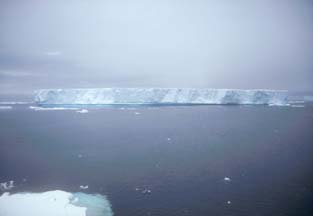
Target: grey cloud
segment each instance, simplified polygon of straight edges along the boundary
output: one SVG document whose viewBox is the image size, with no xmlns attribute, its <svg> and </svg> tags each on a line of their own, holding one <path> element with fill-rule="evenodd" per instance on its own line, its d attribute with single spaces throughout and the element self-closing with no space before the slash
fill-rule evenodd
<svg viewBox="0 0 313 216">
<path fill-rule="evenodd" d="M 268 0 L 264 1 L 250 0 L 229 1 L 225 0 L 200 0 L 190 1 L 162 0 L 158 1 L 146 0 L 118 0 L 90 1 L 80 0 L 58 1 L 46 0 L 8 1 L 0 1 L 0 69 L 19 72 L 28 71 L 33 74 L 42 74 L 42 77 L 34 78 L 24 76 L 23 80 L 0 78 L 0 85 L 9 84 L 16 86 L 14 91 L 32 91 L 36 88 L 103 87 L 117 86 L 122 87 L 148 86 L 173 87 L 250 88 L 265 88 L 299 90 L 312 90 L 313 76 L 313 5 L 311 0 Z"/>
</svg>

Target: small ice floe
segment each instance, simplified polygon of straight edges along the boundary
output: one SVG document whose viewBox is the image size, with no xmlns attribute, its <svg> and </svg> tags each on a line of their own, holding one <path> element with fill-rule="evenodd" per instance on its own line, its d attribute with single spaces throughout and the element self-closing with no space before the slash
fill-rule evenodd
<svg viewBox="0 0 313 216">
<path fill-rule="evenodd" d="M 293 100 L 288 102 L 291 104 L 303 104 L 306 102 L 303 100 Z"/>
<path fill-rule="evenodd" d="M 150 194 L 152 191 L 149 189 L 146 188 L 142 189 L 137 187 L 136 186 L 135 191 L 138 191 L 142 193 L 143 194 Z"/>
<path fill-rule="evenodd" d="M 85 109 L 81 109 L 83 110 L 79 110 L 76 112 L 81 113 L 88 113 L 89 111 Z"/>
<path fill-rule="evenodd" d="M 2 191 L 6 191 L 11 190 L 14 186 L 14 181 L 11 180 L 11 181 L 0 183 L 0 190 Z"/>
<path fill-rule="evenodd" d="M 291 107 L 296 108 L 304 108 L 306 106 L 303 104 L 304 105 L 300 104 L 296 104 L 298 105 L 295 104 L 293 105 L 291 105 Z"/>
<path fill-rule="evenodd" d="M 227 204 L 230 205 L 231 203 L 231 201 L 227 201 Z"/>
<path fill-rule="evenodd" d="M 30 109 L 37 111 L 49 111 L 53 110 L 51 111 L 58 110 L 77 110 L 78 108 L 62 107 L 41 107 L 33 106 L 29 106 L 29 110 Z"/>
<path fill-rule="evenodd" d="M 85 190 L 89 188 L 89 186 L 87 185 L 83 186 L 85 185 L 81 185 L 80 188 L 81 189 Z"/>
<path fill-rule="evenodd" d="M 171 141 L 171 138 L 167 138 L 167 141 Z"/>
<path fill-rule="evenodd" d="M 140 115 L 140 112 L 134 112 L 135 115 Z"/>
<path fill-rule="evenodd" d="M 150 194 L 151 192 L 151 190 L 147 189 L 143 189 L 141 192 L 144 194 Z"/>
<path fill-rule="evenodd" d="M 224 177 L 224 181 L 231 181 L 231 178 L 227 177 Z"/>
<path fill-rule="evenodd" d="M 85 190 L 89 188 L 89 186 L 87 185 L 80 185 L 80 189 L 81 189 Z"/>
<path fill-rule="evenodd" d="M 78 158 L 82 158 L 84 156 L 82 154 L 78 154 Z"/>
<path fill-rule="evenodd" d="M 12 109 L 12 106 L 0 106 L 0 110 L 3 110 Z"/>
</svg>

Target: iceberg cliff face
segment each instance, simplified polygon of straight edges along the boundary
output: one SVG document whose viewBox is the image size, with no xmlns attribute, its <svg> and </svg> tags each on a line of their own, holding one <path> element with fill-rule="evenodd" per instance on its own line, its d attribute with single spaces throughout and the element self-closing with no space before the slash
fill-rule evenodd
<svg viewBox="0 0 313 216">
<path fill-rule="evenodd" d="M 35 92 L 35 102 L 40 105 L 97 105 L 132 104 L 260 104 L 283 105 L 287 104 L 287 91 L 275 90 L 250 90 L 228 89 L 210 89 L 204 88 L 200 89 L 196 88 L 100 88 L 98 89 L 49 89 L 39 90 Z"/>
</svg>

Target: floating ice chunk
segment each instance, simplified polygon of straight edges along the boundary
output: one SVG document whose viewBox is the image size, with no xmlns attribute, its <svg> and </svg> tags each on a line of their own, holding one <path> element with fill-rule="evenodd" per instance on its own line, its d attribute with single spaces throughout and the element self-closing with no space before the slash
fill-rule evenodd
<svg viewBox="0 0 313 216">
<path fill-rule="evenodd" d="M 76 112 L 81 113 L 88 113 L 89 111 L 85 109 L 81 109 L 83 110 L 79 110 Z"/>
<path fill-rule="evenodd" d="M 29 106 L 29 109 L 32 109 L 36 111 L 49 111 L 54 110 L 52 111 L 57 110 L 76 110 L 79 108 L 75 108 L 61 107 L 43 107 L 33 106 Z"/>
<path fill-rule="evenodd" d="M 11 190 L 14 186 L 14 181 L 11 180 L 11 181 L 0 183 L 0 190 L 2 191 L 6 191 Z"/>
<path fill-rule="evenodd" d="M 87 185 L 83 186 L 85 185 L 81 185 L 80 188 L 85 190 L 89 188 L 89 186 Z"/>
<path fill-rule="evenodd" d="M 224 177 L 224 181 L 231 181 L 231 178 L 227 177 Z"/>
<path fill-rule="evenodd" d="M 250 90 L 232 89 L 182 88 L 102 88 L 98 89 L 49 89 L 39 90 L 35 92 L 35 102 L 40 105 L 54 105 L 58 106 L 63 104 L 70 105 L 102 105 L 113 104 L 117 105 L 124 104 L 262 104 L 285 105 L 287 102 L 287 91 L 273 90 Z"/>
<path fill-rule="evenodd" d="M 13 194 L 5 193 L 0 196 L 0 215 L 3 216 L 69 216 L 112 216 L 113 214 L 110 203 L 105 196 L 99 195 L 93 195 L 82 193 L 70 193 L 63 191 L 55 190 L 57 191 L 50 191 L 42 193 L 21 193 Z"/>
<path fill-rule="evenodd" d="M 137 191 L 139 191 L 143 194 L 150 194 L 152 191 L 151 190 L 146 188 L 142 189 L 141 189 L 137 187 L 134 189 Z"/>
<path fill-rule="evenodd" d="M 3 110 L 12 109 L 12 106 L 0 106 L 0 110 Z"/>
<path fill-rule="evenodd" d="M 167 138 L 168 141 L 171 141 L 171 138 Z"/>
<path fill-rule="evenodd" d="M 230 206 L 231 202 L 232 201 L 227 201 L 227 205 L 228 203 Z"/>
<path fill-rule="evenodd" d="M 142 192 L 144 194 L 150 194 L 151 192 L 151 190 L 147 189 L 143 189 Z"/>
</svg>

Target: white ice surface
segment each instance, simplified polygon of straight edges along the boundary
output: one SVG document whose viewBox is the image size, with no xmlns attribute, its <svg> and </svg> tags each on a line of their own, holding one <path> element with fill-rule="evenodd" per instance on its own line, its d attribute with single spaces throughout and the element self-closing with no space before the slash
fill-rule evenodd
<svg viewBox="0 0 313 216">
<path fill-rule="evenodd" d="M 35 92 L 35 102 L 40 105 L 95 105 L 118 104 L 262 104 L 283 105 L 287 103 L 287 91 L 277 90 L 251 90 L 229 89 L 186 88 L 185 88 L 101 88 L 97 89 L 49 89 L 39 90 Z"/>
<path fill-rule="evenodd" d="M 97 216 L 112 216 L 113 212 L 111 211 L 111 207 L 108 201 L 103 197 L 99 195 L 90 195 L 82 193 L 73 194 L 65 191 L 55 190 L 57 191 L 50 191 L 42 193 L 21 193 L 13 194 L 5 193 L 0 196 L 0 215 L 3 216 L 90 216 L 88 215 Z"/>
</svg>

